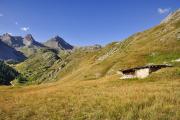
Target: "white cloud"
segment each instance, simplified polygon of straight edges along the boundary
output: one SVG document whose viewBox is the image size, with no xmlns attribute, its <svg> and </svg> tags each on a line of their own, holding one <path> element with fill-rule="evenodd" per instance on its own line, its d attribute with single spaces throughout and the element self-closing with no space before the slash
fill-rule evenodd
<svg viewBox="0 0 180 120">
<path fill-rule="evenodd" d="M 27 27 L 22 27 L 21 30 L 26 32 L 27 31 L 31 28 Z"/>
<path fill-rule="evenodd" d="M 10 32 L 7 33 L 10 35 L 12 35 L 12 33 Z"/>
<path fill-rule="evenodd" d="M 1 12 L 0 14 L 0 17 L 4 16 Z"/>
<path fill-rule="evenodd" d="M 158 13 L 161 14 L 169 13 L 171 8 L 158 8 Z"/>
</svg>

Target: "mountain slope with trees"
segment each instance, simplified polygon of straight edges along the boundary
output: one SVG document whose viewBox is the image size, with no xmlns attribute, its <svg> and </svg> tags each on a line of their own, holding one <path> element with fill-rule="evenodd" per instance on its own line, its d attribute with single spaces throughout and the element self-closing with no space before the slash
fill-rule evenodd
<svg viewBox="0 0 180 120">
<path fill-rule="evenodd" d="M 0 85 L 10 85 L 10 82 L 16 78 L 19 74 L 16 70 L 7 65 L 2 61 L 0 61 Z"/>
</svg>

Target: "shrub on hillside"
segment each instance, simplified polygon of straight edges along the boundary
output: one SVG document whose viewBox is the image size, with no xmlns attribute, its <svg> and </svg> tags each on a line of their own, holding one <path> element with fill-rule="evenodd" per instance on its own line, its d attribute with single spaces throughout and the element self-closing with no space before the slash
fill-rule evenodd
<svg viewBox="0 0 180 120">
<path fill-rule="evenodd" d="M 18 75 L 16 78 L 17 83 L 23 84 L 27 82 L 27 79 L 22 75 Z"/>
</svg>

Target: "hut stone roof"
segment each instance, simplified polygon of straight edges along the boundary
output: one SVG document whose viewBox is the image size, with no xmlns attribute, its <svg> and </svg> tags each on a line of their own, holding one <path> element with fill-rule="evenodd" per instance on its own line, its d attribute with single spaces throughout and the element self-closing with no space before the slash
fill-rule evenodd
<svg viewBox="0 0 180 120">
<path fill-rule="evenodd" d="M 124 73 L 135 72 L 136 70 L 148 68 L 152 69 L 153 68 L 159 68 L 159 69 L 167 67 L 172 67 L 172 65 L 164 64 L 160 64 L 156 65 L 152 65 L 140 66 L 132 68 L 119 70 L 120 71 Z"/>
</svg>

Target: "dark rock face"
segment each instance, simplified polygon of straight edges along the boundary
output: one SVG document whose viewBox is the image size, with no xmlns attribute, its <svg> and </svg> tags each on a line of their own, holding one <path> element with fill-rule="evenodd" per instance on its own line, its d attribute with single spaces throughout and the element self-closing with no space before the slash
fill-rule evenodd
<svg viewBox="0 0 180 120">
<path fill-rule="evenodd" d="M 13 48 L 9 46 L 0 40 L 0 60 L 15 61 L 17 62 L 20 61 L 24 60 L 26 58 L 21 52 L 17 51 Z"/>
<path fill-rule="evenodd" d="M 7 33 L 3 34 L 1 37 L 0 35 L 0 39 L 3 40 L 1 41 L 14 48 L 15 48 L 24 46 L 23 42 L 23 38 L 20 36 L 11 36 L 10 34 Z"/>
<path fill-rule="evenodd" d="M 10 34 L 6 33 L 1 36 L 0 37 L 0 38 L 2 41 L 3 42 L 11 47 L 16 48 L 24 47 L 25 46 L 30 47 L 34 46 L 39 47 L 44 47 L 42 44 L 36 41 L 35 40 L 31 34 L 27 34 L 24 38 L 20 36 L 11 36 Z"/>
<path fill-rule="evenodd" d="M 65 40 L 58 36 L 56 36 L 52 38 L 43 44 L 46 46 L 54 49 L 72 50 L 74 47 L 65 41 Z"/>
<path fill-rule="evenodd" d="M 40 43 L 34 40 L 34 39 L 31 34 L 27 34 L 24 38 L 23 40 L 23 44 L 26 46 L 30 47 L 34 46 L 39 47 L 43 47 L 45 46 Z"/>
</svg>

